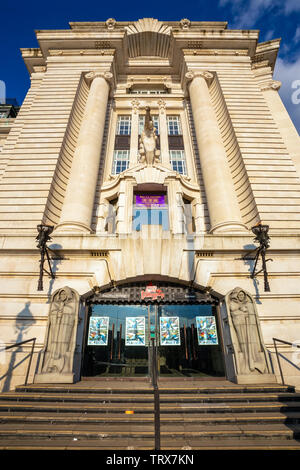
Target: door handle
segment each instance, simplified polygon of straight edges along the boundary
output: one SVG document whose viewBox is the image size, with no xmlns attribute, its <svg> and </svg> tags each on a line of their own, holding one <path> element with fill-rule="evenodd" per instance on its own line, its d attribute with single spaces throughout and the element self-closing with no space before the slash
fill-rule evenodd
<svg viewBox="0 0 300 470">
<path fill-rule="evenodd" d="M 110 359 L 111 361 L 113 357 L 113 353 L 114 337 L 114 326 L 115 326 L 113 322 L 112 327 L 111 343 Z"/>
<path fill-rule="evenodd" d="M 187 337 L 186 326 L 184 323 L 184 334 L 185 350 L 185 355 L 187 361 L 188 359 L 188 354 L 187 341 Z"/>
<path fill-rule="evenodd" d="M 120 361 L 121 351 L 121 346 L 122 330 L 122 322 L 120 325 L 119 337 L 118 352 L 118 358 Z"/>
</svg>

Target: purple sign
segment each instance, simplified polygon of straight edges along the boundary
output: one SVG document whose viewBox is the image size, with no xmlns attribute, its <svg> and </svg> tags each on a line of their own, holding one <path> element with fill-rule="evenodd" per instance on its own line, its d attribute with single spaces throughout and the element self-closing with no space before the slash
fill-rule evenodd
<svg viewBox="0 0 300 470">
<path fill-rule="evenodd" d="M 153 207 L 151 208 L 158 207 L 164 207 L 165 205 L 165 195 L 136 195 L 136 205 L 142 207 Z"/>
</svg>

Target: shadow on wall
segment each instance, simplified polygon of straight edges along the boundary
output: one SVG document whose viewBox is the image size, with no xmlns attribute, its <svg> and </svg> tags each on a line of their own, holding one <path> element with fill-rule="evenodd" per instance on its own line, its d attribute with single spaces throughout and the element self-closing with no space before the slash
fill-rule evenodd
<svg viewBox="0 0 300 470">
<path fill-rule="evenodd" d="M 23 345 L 6 351 L 6 354 L 10 354 L 10 360 L 6 371 L 0 378 L 0 385 L 3 392 L 11 390 L 12 375 L 17 375 L 20 369 L 20 376 L 24 375 L 25 378 L 26 370 L 26 366 L 28 363 L 30 357 L 30 353 L 23 356 L 18 361 L 18 356 L 23 350 Z M 17 315 L 15 325 L 15 333 L 17 333 L 17 337 L 15 340 L 15 344 L 31 338 L 26 338 L 26 333 L 36 321 L 34 320 L 30 307 L 31 302 L 26 302 L 24 307 Z"/>
<path fill-rule="evenodd" d="M 243 259 L 246 266 L 248 266 L 248 270 L 251 276 L 254 266 L 255 262 L 254 257 L 255 259 L 255 254 L 254 252 L 257 248 L 257 246 L 253 244 L 249 244 L 242 247 L 249 253 L 245 256 L 248 258 L 253 258 L 253 260 L 251 259 L 247 259 L 241 258 Z M 256 295 L 256 301 L 257 305 L 262 303 L 259 298 L 260 294 L 259 289 L 260 283 L 259 279 L 255 278 L 253 278 L 253 284 L 255 289 Z M 261 286 L 262 284 L 262 290 L 264 287 L 263 282 L 262 280 Z"/>
<path fill-rule="evenodd" d="M 64 258 L 64 257 L 55 251 L 62 249 L 62 245 L 58 244 L 51 244 L 49 247 L 50 254 L 49 252 L 50 258 L 52 271 L 54 275 L 54 277 L 59 270 L 59 266 Z M 47 294 L 48 298 L 47 303 L 49 304 L 51 301 L 51 297 L 53 292 L 53 288 L 55 280 L 55 278 L 54 279 L 50 278 L 49 286 Z"/>
</svg>

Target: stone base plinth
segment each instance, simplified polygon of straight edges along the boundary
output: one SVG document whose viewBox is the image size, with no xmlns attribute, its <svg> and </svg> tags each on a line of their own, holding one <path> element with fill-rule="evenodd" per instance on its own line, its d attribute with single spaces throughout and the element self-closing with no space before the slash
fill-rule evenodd
<svg viewBox="0 0 300 470">
<path fill-rule="evenodd" d="M 254 384 L 252 385 L 259 384 L 270 384 L 277 383 L 276 375 L 272 374 L 268 374 L 254 375 L 248 374 L 250 375 L 237 375 L 235 378 L 234 382 L 238 384 Z"/>
<path fill-rule="evenodd" d="M 70 383 L 74 383 L 74 374 L 72 373 L 68 374 L 50 373 L 45 373 L 43 374 L 36 374 L 34 378 L 34 383 L 42 383 L 46 384 L 55 383 L 62 383 L 60 384 L 66 383 L 66 384 Z"/>
</svg>

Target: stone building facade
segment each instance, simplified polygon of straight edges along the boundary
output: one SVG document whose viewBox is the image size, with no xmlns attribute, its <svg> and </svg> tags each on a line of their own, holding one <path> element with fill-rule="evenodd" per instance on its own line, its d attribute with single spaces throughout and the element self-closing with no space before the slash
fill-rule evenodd
<svg viewBox="0 0 300 470">
<path fill-rule="evenodd" d="M 229 30 L 224 22 L 159 21 L 151 17 L 136 21 L 74 22 L 68 30 L 36 31 L 39 49 L 20 49 L 31 78 L 31 86 L 0 151 L 0 250 L 1 268 L 0 303 L 1 344 L 7 346 L 34 337 L 36 342 L 28 381 L 43 382 L 73 382 L 84 378 L 127 377 L 147 377 L 151 372 L 151 344 L 159 348 L 159 374 L 169 377 L 225 378 L 240 383 L 268 383 L 281 381 L 274 349 L 273 337 L 295 344 L 278 344 L 284 378 L 290 384 L 300 384 L 300 356 L 295 346 L 300 337 L 299 301 L 300 297 L 300 162 L 299 137 L 278 94 L 279 84 L 272 77 L 280 41 L 258 42 L 259 32 L 255 30 Z M 6 390 L 24 382 L 32 343 L 26 343 L 21 347 L 0 353 L 1 389 Z M 251 279 L 254 262 L 246 254 L 257 247 L 251 228 L 258 224 L 269 225 L 270 246 L 267 253 L 267 267 L 270 290 L 265 289 L 263 272 Z M 54 279 L 44 272 L 42 290 L 38 288 L 40 254 L 36 238 L 39 223 L 54 227 L 48 246 Z M 150 152 L 152 141 L 156 152 Z"/>
</svg>

